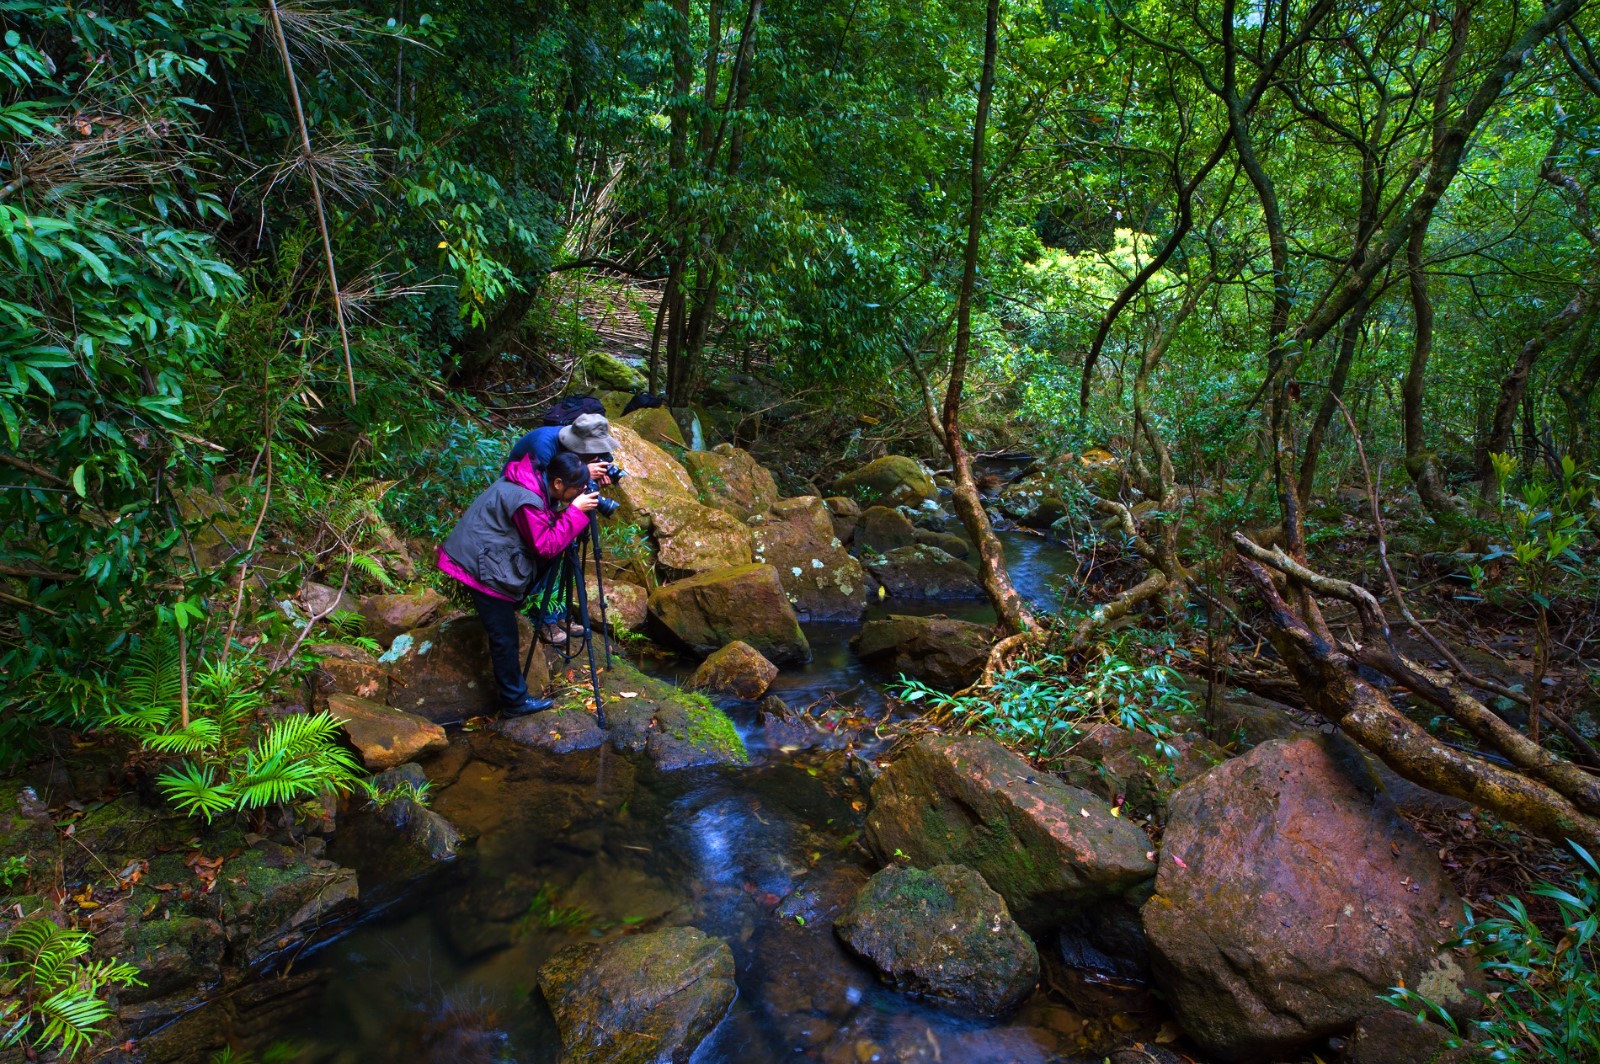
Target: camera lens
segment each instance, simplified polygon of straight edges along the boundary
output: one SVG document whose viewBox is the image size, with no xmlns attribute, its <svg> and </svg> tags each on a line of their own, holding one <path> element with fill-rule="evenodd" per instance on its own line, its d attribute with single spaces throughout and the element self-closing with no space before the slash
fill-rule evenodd
<svg viewBox="0 0 1600 1064">
<path fill-rule="evenodd" d="M 620 505 L 618 501 L 610 499 L 601 496 L 597 501 L 597 513 L 602 517 L 609 518 L 616 512 Z"/>
</svg>

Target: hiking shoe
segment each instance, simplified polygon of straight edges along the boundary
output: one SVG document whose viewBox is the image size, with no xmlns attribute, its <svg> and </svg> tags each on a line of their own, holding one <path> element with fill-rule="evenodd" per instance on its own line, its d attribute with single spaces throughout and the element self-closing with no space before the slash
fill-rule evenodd
<svg viewBox="0 0 1600 1064">
<path fill-rule="evenodd" d="M 540 635 L 544 642 L 551 645 L 561 645 L 568 641 L 568 633 L 564 625 L 553 623 L 548 623 L 541 626 Z"/>
<path fill-rule="evenodd" d="M 565 630 L 569 635 L 576 636 L 581 636 L 585 633 L 586 629 L 584 625 L 581 621 L 568 619 L 565 623 Z"/>
<path fill-rule="evenodd" d="M 501 715 L 505 717 L 513 717 L 533 714 L 549 710 L 553 707 L 553 701 L 549 699 L 538 698 L 530 695 L 521 702 L 511 706 L 502 707 Z"/>
</svg>

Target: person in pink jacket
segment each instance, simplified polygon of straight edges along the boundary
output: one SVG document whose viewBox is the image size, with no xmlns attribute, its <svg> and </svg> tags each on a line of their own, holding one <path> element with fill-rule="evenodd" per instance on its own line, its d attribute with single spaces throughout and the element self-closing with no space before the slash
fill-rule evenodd
<svg viewBox="0 0 1600 1064">
<path fill-rule="evenodd" d="M 586 491 L 590 475 L 581 457 L 562 452 L 541 471 L 527 455 L 509 463 L 503 476 L 477 497 L 439 549 L 437 562 L 442 572 L 467 586 L 487 634 L 498 694 L 504 715 L 520 715 L 549 709 L 552 702 L 529 693 L 520 663 L 518 617 L 524 599 L 543 573 L 586 529 L 599 494 Z"/>
</svg>

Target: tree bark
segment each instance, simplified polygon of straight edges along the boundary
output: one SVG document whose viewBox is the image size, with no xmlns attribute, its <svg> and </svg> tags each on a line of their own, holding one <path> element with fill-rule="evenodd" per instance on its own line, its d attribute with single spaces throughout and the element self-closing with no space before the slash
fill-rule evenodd
<svg viewBox="0 0 1600 1064">
<path fill-rule="evenodd" d="M 1402 417 L 1404 440 L 1405 466 L 1425 508 L 1435 516 L 1459 512 L 1459 505 L 1446 486 L 1436 455 L 1427 448 L 1423 416 L 1426 374 L 1433 342 L 1434 314 L 1424 266 L 1424 249 L 1427 227 L 1421 226 L 1414 230 L 1408 242 L 1407 268 L 1414 323 L 1413 352 L 1402 387 Z"/>
<path fill-rule="evenodd" d="M 955 507 L 979 554 L 979 577 L 996 611 L 998 621 L 1008 633 L 1017 634 L 1035 625 L 1033 615 L 1009 579 L 1002 545 L 987 519 L 972 471 L 971 461 L 960 435 L 960 411 L 971 342 L 972 304 L 982 230 L 984 179 L 983 165 L 986 128 L 992 99 L 997 49 L 999 0 L 988 0 L 984 59 L 973 135 L 970 178 L 971 188 L 966 241 L 956 315 L 957 332 L 943 409 L 943 441 L 953 469 Z"/>
<path fill-rule="evenodd" d="M 1486 498 L 1494 489 L 1494 475 L 1490 455 L 1508 448 L 1517 411 L 1522 400 L 1532 368 L 1541 354 L 1582 316 L 1590 298 L 1588 291 L 1582 291 L 1524 343 L 1506 376 L 1501 383 L 1488 432 L 1479 442 L 1475 452 L 1475 465 L 1482 492 Z"/>
</svg>

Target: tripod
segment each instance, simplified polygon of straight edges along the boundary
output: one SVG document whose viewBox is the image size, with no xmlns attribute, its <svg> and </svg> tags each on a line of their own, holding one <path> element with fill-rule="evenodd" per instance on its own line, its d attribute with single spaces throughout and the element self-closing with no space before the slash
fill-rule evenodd
<svg viewBox="0 0 1600 1064">
<path fill-rule="evenodd" d="M 603 578 L 603 556 L 598 521 L 591 520 L 590 535 L 569 545 L 558 561 L 559 571 L 535 602 L 537 616 L 535 637 L 528 652 L 523 669 L 525 675 L 538 645 L 537 630 L 557 600 L 565 604 L 576 603 L 582 629 L 582 638 L 586 651 L 597 722 L 603 729 L 606 724 L 589 612 L 587 588 L 583 575 L 588 559 L 593 558 L 601 615 L 601 627 L 606 667 L 611 665 L 611 648 Z M 570 664 L 576 654 L 570 637 L 562 646 L 563 664 Z"/>
</svg>

